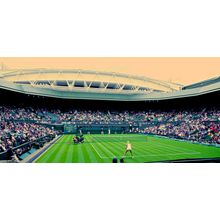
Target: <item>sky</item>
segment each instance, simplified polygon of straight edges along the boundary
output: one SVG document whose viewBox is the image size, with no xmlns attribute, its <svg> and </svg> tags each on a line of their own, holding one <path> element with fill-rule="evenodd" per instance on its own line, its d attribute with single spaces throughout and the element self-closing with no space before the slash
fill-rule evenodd
<svg viewBox="0 0 220 220">
<path fill-rule="evenodd" d="M 140 76 L 143 75 L 155 79 L 169 81 L 186 85 L 211 78 L 213 77 L 220 76 L 220 57 L 214 57 L 216 58 L 208 57 L 209 58 L 201 57 L 193 57 L 189 58 L 173 57 L 175 58 L 167 57 L 162 58 L 156 57 L 151 58 L 147 57 L 60 57 L 29 57 L 1 58 L 0 56 L 0 64 L 1 64 L 8 69 L 16 69 L 39 68 L 68 69 L 80 69 L 123 73 L 127 73 Z"/>
</svg>

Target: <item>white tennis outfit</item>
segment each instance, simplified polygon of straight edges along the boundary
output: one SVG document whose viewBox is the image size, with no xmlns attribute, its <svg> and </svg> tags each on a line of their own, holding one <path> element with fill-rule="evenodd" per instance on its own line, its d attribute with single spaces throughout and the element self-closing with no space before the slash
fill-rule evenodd
<svg viewBox="0 0 220 220">
<path fill-rule="evenodd" d="M 126 146 L 126 150 L 131 150 L 132 148 L 132 146 L 129 142 Z"/>
</svg>

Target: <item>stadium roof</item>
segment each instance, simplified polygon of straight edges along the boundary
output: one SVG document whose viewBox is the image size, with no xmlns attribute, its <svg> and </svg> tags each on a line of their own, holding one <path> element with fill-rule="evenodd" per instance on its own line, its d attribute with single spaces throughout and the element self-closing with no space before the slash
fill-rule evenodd
<svg viewBox="0 0 220 220">
<path fill-rule="evenodd" d="M 185 86 L 181 89 L 190 89 L 202 87 L 214 84 L 215 83 L 216 83 L 220 82 L 220 76 L 216 77 L 206 80 L 196 83 L 186 86 Z"/>
<path fill-rule="evenodd" d="M 101 72 L 77 69 L 69 70 L 43 69 L 34 69 L 28 70 L 13 71 L 1 74 L 1 78 L 8 81 L 18 84 L 25 85 L 29 84 L 34 87 L 44 88 L 46 87 L 58 90 L 62 88 L 62 90 L 69 90 L 73 91 L 82 88 L 88 91 L 91 89 L 100 89 L 104 92 L 110 90 L 114 90 L 121 94 L 124 90 L 135 93 L 135 92 L 148 93 L 153 91 L 164 92 L 169 92 L 181 89 L 180 88 L 180 85 L 168 82 L 137 76 L 127 74 L 123 74 L 111 72 Z"/>
<path fill-rule="evenodd" d="M 83 99 L 106 100 L 136 101 L 141 100 L 156 100 L 176 98 L 193 95 L 203 92 L 207 92 L 206 89 L 203 91 L 197 88 L 188 92 L 188 90 L 182 90 L 183 86 L 182 85 L 165 81 L 157 80 L 141 76 L 136 76 L 129 74 L 123 74 L 112 72 L 100 72 L 88 70 L 74 69 L 65 70 L 49 69 L 26 69 L 24 70 L 18 70 L 2 71 L 0 75 L 0 88 L 28 94 L 60 98 L 69 99 Z M 217 85 L 217 89 L 219 89 L 220 85 Z M 213 85 L 216 84 L 214 81 Z"/>
</svg>

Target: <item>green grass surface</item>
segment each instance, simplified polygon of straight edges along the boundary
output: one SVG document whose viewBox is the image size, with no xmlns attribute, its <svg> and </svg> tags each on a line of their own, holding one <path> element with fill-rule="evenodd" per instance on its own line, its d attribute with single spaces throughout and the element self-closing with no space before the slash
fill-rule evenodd
<svg viewBox="0 0 220 220">
<path fill-rule="evenodd" d="M 121 158 L 125 149 L 125 145 L 128 140 L 132 143 L 134 158 L 130 157 L 129 152 L 123 161 L 131 163 L 149 162 L 180 159 L 199 158 L 209 158 L 220 157 L 220 148 L 198 144 L 174 140 L 160 137 L 131 134 L 127 134 L 123 135 L 85 135 L 85 143 L 76 145 L 72 141 L 73 135 L 64 135 L 39 157 L 34 161 L 38 163 L 111 163 L 113 157 Z"/>
</svg>

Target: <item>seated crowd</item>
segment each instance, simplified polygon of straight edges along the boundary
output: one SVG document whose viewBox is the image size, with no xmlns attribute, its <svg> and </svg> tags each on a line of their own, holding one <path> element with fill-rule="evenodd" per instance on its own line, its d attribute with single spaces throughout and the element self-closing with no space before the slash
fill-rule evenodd
<svg viewBox="0 0 220 220">
<path fill-rule="evenodd" d="M 142 133 L 154 134 L 164 136 L 187 140 L 210 144 L 220 144 L 220 123 L 208 122 L 210 123 L 205 123 L 200 120 L 192 120 L 188 122 L 182 122 L 178 124 L 167 123 L 155 126 L 151 126 L 144 128 L 146 129 L 141 130 Z"/>
<path fill-rule="evenodd" d="M 124 124 L 122 123 L 136 124 L 140 122 L 144 123 L 153 122 L 168 122 L 189 121 L 192 119 L 200 119 L 203 121 L 213 121 L 220 120 L 220 110 L 212 110 L 204 111 L 206 110 L 196 111 L 133 111 L 102 111 L 80 110 L 75 109 L 66 111 L 62 111 L 59 109 L 55 109 L 51 110 L 40 108 L 37 109 L 33 108 L 21 108 L 0 106 L 0 121 L 8 121 L 12 120 L 23 121 L 21 120 L 43 123 L 63 123 L 65 122 L 85 124 Z"/>
<path fill-rule="evenodd" d="M 31 123 L 24 123 L 10 122 L 0 121 L 0 152 L 6 151 L 15 147 L 19 145 L 21 145 L 28 142 L 32 142 L 42 137 L 44 137 L 51 134 L 51 135 L 55 135 L 57 133 L 54 130 L 44 126 Z M 21 149 L 18 149 L 18 151 L 21 151 Z M 21 154 L 22 152 L 17 152 Z"/>
<path fill-rule="evenodd" d="M 133 132 L 147 133 L 161 135 L 172 137 L 213 144 L 220 144 L 220 110 L 205 110 L 205 109 L 198 111 L 152 111 L 102 111 L 80 110 L 73 109 L 65 111 L 58 109 L 48 110 L 50 109 L 37 108 L 23 108 L 0 106 L 0 151 L 4 151 L 8 148 L 16 146 L 25 142 L 31 141 L 44 135 L 49 134 L 55 134 L 54 130 L 45 127 L 38 124 L 40 123 L 44 124 L 48 123 L 57 124 L 67 123 L 76 124 L 84 124 L 88 125 L 93 124 L 101 124 L 105 125 L 116 124 L 126 124 L 133 127 Z"/>
</svg>

